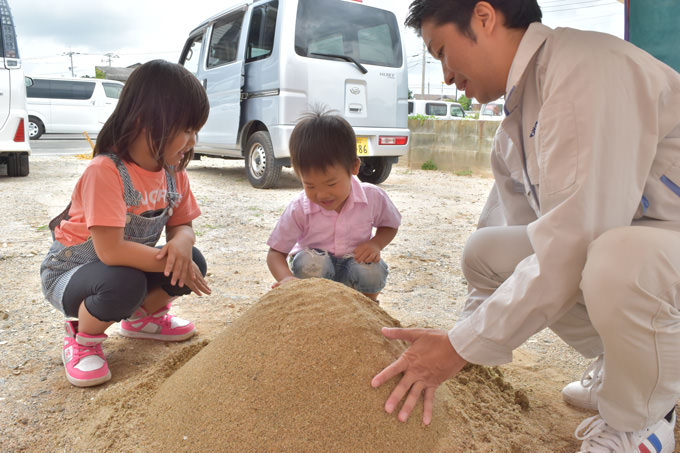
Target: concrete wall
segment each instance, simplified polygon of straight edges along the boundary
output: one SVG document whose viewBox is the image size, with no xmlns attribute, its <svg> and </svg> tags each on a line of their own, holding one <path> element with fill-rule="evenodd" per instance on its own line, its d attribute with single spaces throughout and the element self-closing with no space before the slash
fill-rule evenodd
<svg viewBox="0 0 680 453">
<path fill-rule="evenodd" d="M 483 120 L 441 120 L 429 119 L 425 120 L 409 119 L 408 124 L 411 135 L 407 164 L 409 168 L 421 168 L 422 164 L 430 160 L 441 170 L 456 172 L 470 171 L 476 175 L 491 176 L 489 158 L 494 135 L 500 122 Z"/>
</svg>

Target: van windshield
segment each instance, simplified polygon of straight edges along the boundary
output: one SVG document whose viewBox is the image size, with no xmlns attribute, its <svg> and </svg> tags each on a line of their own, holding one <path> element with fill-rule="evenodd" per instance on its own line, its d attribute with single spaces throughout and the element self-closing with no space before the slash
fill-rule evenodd
<svg viewBox="0 0 680 453">
<path fill-rule="evenodd" d="M 399 31 L 395 15 L 391 12 L 348 1 L 322 2 L 315 0 L 300 0 L 298 6 L 295 35 L 295 50 L 298 55 L 314 58 L 337 59 L 331 56 L 344 56 L 363 64 L 391 67 L 401 67 L 403 59 Z"/>
</svg>

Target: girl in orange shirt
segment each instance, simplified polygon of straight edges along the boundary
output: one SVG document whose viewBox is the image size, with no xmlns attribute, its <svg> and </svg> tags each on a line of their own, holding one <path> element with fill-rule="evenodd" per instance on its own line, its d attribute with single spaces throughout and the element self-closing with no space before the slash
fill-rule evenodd
<svg viewBox="0 0 680 453">
<path fill-rule="evenodd" d="M 191 223 L 200 213 L 184 170 L 192 156 L 197 133 L 208 118 L 209 106 L 205 91 L 195 76 L 179 65 L 155 59 L 139 67 L 132 73 L 121 94 L 118 104 L 98 136 L 92 161 L 78 181 L 68 207 L 50 223 L 54 241 L 41 266 L 42 289 L 48 301 L 67 316 L 62 355 L 68 381 L 80 387 L 98 385 L 112 378 L 100 344 L 108 337 L 104 332 L 113 322 L 120 322 L 120 333 L 126 337 L 176 341 L 187 339 L 195 333 L 194 324 L 169 314 L 170 304 L 176 297 L 193 292 L 198 295 L 211 293 L 205 280 L 206 264 L 202 254 L 194 247 L 195 237 Z M 166 238 L 165 246 L 155 247 L 164 230 Z"/>
</svg>

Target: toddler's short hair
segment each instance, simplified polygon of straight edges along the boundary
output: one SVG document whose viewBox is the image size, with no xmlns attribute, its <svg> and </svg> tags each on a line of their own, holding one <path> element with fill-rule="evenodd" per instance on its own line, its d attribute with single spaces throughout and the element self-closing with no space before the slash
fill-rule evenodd
<svg viewBox="0 0 680 453">
<path fill-rule="evenodd" d="M 299 175 L 310 170 L 318 170 L 325 171 L 329 166 L 340 165 L 351 173 L 357 159 L 356 146 L 356 139 L 353 128 L 342 116 L 335 114 L 331 111 L 316 108 L 302 115 L 292 132 L 289 143 L 291 163 L 295 172 Z"/>
</svg>

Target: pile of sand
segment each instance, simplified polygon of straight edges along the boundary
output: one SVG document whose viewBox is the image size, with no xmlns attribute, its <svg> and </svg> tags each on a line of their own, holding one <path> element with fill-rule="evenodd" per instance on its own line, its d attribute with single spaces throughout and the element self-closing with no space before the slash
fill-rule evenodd
<svg viewBox="0 0 680 453">
<path fill-rule="evenodd" d="M 472 441 L 473 420 L 456 406 L 452 390 L 442 385 L 437 392 L 432 425 L 422 426 L 422 402 L 405 425 L 383 411 L 384 402 L 396 383 L 396 379 L 376 390 L 369 385 L 373 376 L 400 355 L 405 347 L 403 343 L 385 340 L 380 331 L 381 326 L 399 326 L 397 322 L 370 300 L 345 286 L 327 280 L 311 279 L 292 282 L 268 293 L 199 353 L 164 382 L 149 405 L 151 416 L 144 431 L 152 432 L 144 438 L 162 439 L 162 450 L 170 451 L 469 451 Z M 488 381 L 501 378 L 487 374 Z M 515 404 L 498 398 L 506 406 Z M 497 387 L 494 393 L 499 394 L 504 389 Z"/>
<path fill-rule="evenodd" d="M 407 424 L 384 412 L 384 403 L 397 382 L 396 378 L 375 390 L 369 384 L 374 375 L 399 356 L 407 345 L 383 338 L 380 327 L 400 325 L 372 301 L 347 287 L 323 279 L 293 281 L 266 294 L 211 341 L 201 340 L 169 346 L 177 348 L 156 363 L 151 358 L 158 353 L 159 344 L 152 341 L 131 343 L 125 338 L 111 337 L 109 364 L 121 375 L 127 362 L 143 363 L 144 372 L 128 365 L 128 375 L 95 389 L 76 389 L 89 395 L 76 412 L 65 411 L 50 427 L 50 448 L 38 444 L 35 449 L 133 452 L 166 451 L 202 452 L 207 451 L 249 452 L 263 451 L 366 452 L 473 452 L 574 451 L 571 435 L 561 436 L 545 418 L 555 416 L 550 411 L 530 409 L 527 395 L 509 385 L 498 368 L 469 366 L 437 390 L 432 425 L 422 426 L 422 402 L 417 406 Z"/>
</svg>

